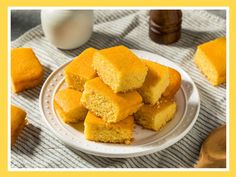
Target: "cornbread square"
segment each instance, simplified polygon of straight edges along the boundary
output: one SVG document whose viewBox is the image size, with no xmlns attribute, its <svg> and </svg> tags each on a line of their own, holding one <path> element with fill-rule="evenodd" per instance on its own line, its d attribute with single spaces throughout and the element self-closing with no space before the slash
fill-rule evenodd
<svg viewBox="0 0 236 177">
<path fill-rule="evenodd" d="M 158 102 L 162 95 L 165 91 L 169 84 L 169 72 L 168 67 L 162 65 L 151 61 L 143 60 L 143 61 L 146 65 L 148 68 L 148 72 L 145 81 L 143 85 L 138 91 L 141 95 L 143 97 L 144 103 L 150 104 L 154 104 Z"/>
<path fill-rule="evenodd" d="M 152 105 L 148 104 L 145 104 L 134 114 L 135 120 L 136 123 L 144 127 L 145 128 L 157 131 L 159 130 L 166 125 L 166 123 L 172 119 L 173 118 L 176 111 L 176 103 L 173 101 L 164 99 L 161 99 L 159 104 Z"/>
<path fill-rule="evenodd" d="M 220 85 L 220 84 L 225 82 L 226 80 L 226 37 L 222 37 L 198 46 L 197 49 L 194 59 L 195 63 L 198 67 L 208 79 L 211 84 L 215 86 Z"/>
<path fill-rule="evenodd" d="M 89 140 L 101 142 L 118 143 L 130 144 L 133 138 L 134 121 L 133 116 L 129 116 L 126 118 L 122 120 L 117 123 L 108 123 L 96 116 L 90 112 L 89 111 L 84 122 L 84 128 L 85 126 L 84 132 L 85 138 Z"/>
<path fill-rule="evenodd" d="M 95 70 L 93 69 L 92 64 L 93 56 L 96 50 L 97 49 L 91 48 L 87 48 L 89 49 L 84 50 L 80 55 L 75 58 L 74 59 L 71 63 L 66 66 L 64 70 L 65 81 L 68 87 L 79 91 L 83 91 L 85 82 L 93 78 L 97 75 Z"/>
<path fill-rule="evenodd" d="M 43 68 L 38 59 L 31 48 L 15 48 L 11 50 L 11 76 L 12 88 L 13 92 L 17 93 L 24 90 L 28 89 L 33 88 L 40 84 L 43 78 Z"/>
<path fill-rule="evenodd" d="M 169 71 L 169 84 L 164 93 L 163 94 L 164 97 L 169 98 L 173 98 L 179 89 L 181 85 L 181 77 L 180 73 L 176 70 L 172 68 L 169 67 L 168 69 Z"/>
<path fill-rule="evenodd" d="M 103 83 L 101 79 L 98 77 L 93 79 L 86 82 L 85 85 L 83 93 L 82 92 L 81 102 L 84 106 L 96 115 L 100 117 L 105 121 L 110 123 L 114 123 L 124 119 L 138 110 L 142 104 L 142 98 L 138 93 L 137 91 L 132 91 L 125 93 L 114 93 L 111 89 L 110 87 Z"/>
<path fill-rule="evenodd" d="M 147 72 L 147 68 L 137 56 L 126 47 L 124 46 L 117 46 L 115 47 L 109 48 L 97 51 L 94 56 L 93 61 L 93 66 L 94 68 L 97 72 L 98 76 L 102 79 L 104 83 L 111 87 L 112 89 L 115 93 L 120 92 L 125 92 L 131 90 L 136 89 L 141 87 L 145 79 Z"/>
<path fill-rule="evenodd" d="M 13 145 L 15 142 L 18 136 L 27 123 L 26 112 L 20 108 L 16 106 L 12 105 L 11 106 L 11 144 Z"/>
<path fill-rule="evenodd" d="M 59 91 L 55 94 L 54 101 L 54 105 L 57 112 L 66 124 L 67 123 L 75 123 L 77 122 L 85 119 L 87 113 L 87 109 L 80 103 L 80 99 L 82 94 L 78 91 L 71 89 L 67 88 Z"/>
</svg>

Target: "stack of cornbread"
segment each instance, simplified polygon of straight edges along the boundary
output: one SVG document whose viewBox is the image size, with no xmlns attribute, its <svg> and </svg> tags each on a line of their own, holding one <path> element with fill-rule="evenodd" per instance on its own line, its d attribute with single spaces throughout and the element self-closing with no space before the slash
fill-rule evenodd
<svg viewBox="0 0 236 177">
<path fill-rule="evenodd" d="M 57 112 L 66 123 L 76 123 L 80 121 L 84 121 L 84 130 L 85 138 L 93 141 L 130 144 L 133 139 L 133 131 L 135 122 L 145 128 L 157 131 L 161 129 L 168 121 L 172 119 L 176 111 L 176 104 L 173 98 L 180 86 L 181 82 L 181 76 L 176 70 L 153 62 L 140 59 L 131 51 L 126 47 L 120 46 L 99 50 L 89 48 L 84 51 L 69 64 L 65 67 L 64 71 L 65 81 L 68 87 L 57 92 L 54 99 L 54 104 Z"/>
</svg>

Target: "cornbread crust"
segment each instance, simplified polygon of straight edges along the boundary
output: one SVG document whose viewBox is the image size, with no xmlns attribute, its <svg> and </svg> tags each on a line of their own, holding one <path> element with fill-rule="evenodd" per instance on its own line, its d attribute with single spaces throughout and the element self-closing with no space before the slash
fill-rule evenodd
<svg viewBox="0 0 236 177">
<path fill-rule="evenodd" d="M 14 93 L 17 93 L 23 91 L 27 89 L 29 89 L 33 88 L 37 86 L 41 83 L 43 79 L 43 75 L 41 76 L 37 79 L 33 80 L 24 81 L 16 83 L 12 81 L 11 84 L 12 82 L 12 89 Z"/>
<path fill-rule="evenodd" d="M 194 61 L 197 66 L 207 78 L 212 85 L 217 86 L 226 81 L 226 41 L 225 37 L 221 37 L 221 38 L 216 39 L 198 46 L 194 59 Z"/>
<path fill-rule="evenodd" d="M 152 104 L 152 105 L 156 104 L 161 97 L 162 95 L 165 91 L 169 84 L 169 71 L 168 67 L 162 65 L 151 61 L 143 60 L 143 61 L 146 65 L 148 68 L 148 72 L 145 81 L 143 85 L 138 91 L 141 95 L 144 101 L 144 103 L 148 104 Z"/>
<path fill-rule="evenodd" d="M 108 123 L 96 116 L 90 112 L 89 111 L 84 122 L 85 129 L 84 130 L 85 138 L 89 140 L 100 142 L 119 143 L 129 144 L 132 142 L 133 136 L 134 121 L 133 116 L 129 116 L 126 118 L 122 120 L 117 123 Z"/>
<path fill-rule="evenodd" d="M 80 99 L 82 94 L 78 91 L 71 89 L 67 88 L 59 91 L 55 94 L 54 101 L 54 107 L 57 113 L 58 113 L 65 123 L 77 123 L 77 122 L 85 119 L 87 112 L 86 108 L 80 103 Z"/>
<path fill-rule="evenodd" d="M 105 121 L 109 122 L 109 123 L 113 122 L 114 123 L 124 119 L 130 115 L 131 115 L 137 111 L 142 105 L 142 98 L 138 93 L 137 91 L 132 91 L 125 93 L 117 93 L 117 94 L 112 91 L 110 87 L 103 83 L 101 79 L 97 77 L 85 83 L 84 91 L 81 98 L 81 103 L 88 109 L 96 115 L 100 117 Z"/>
<path fill-rule="evenodd" d="M 12 88 L 13 92 L 17 93 L 24 90 L 28 89 L 33 88 L 40 84 L 43 78 L 43 68 L 36 56 L 31 48 L 15 48 L 11 50 L 11 76 Z"/>
<path fill-rule="evenodd" d="M 141 87 L 145 79 L 147 72 L 147 68 L 137 56 L 126 47 L 124 46 L 115 46 L 117 47 L 113 47 L 97 51 L 94 55 L 93 62 L 93 66 L 96 71 L 97 71 L 98 75 L 104 83 L 111 87 L 114 92 L 116 93 L 121 92 L 125 92 L 136 89 Z"/>
<path fill-rule="evenodd" d="M 134 114 L 135 120 L 136 123 L 144 127 L 145 128 L 153 130 L 158 131 L 167 124 L 167 122 L 171 120 L 173 118 L 176 111 L 176 104 L 175 102 L 171 100 L 161 99 L 159 103 L 159 104 L 152 105 L 148 104 L 145 104 Z"/>
<path fill-rule="evenodd" d="M 16 140 L 20 133 L 27 123 L 28 122 L 26 116 L 26 112 L 20 108 L 13 105 L 11 105 L 11 144 L 13 145 L 16 141 Z"/>
<path fill-rule="evenodd" d="M 93 69 L 92 64 L 93 56 L 96 51 L 97 50 L 93 48 L 89 48 L 85 50 L 84 50 L 80 55 L 74 58 L 72 62 L 65 67 L 64 71 L 65 81 L 68 87 L 79 91 L 83 91 L 85 82 L 93 78 L 97 75 L 95 70 Z"/>
<path fill-rule="evenodd" d="M 164 93 L 163 92 L 163 96 L 170 99 L 171 98 L 173 98 L 179 89 L 181 85 L 181 77 L 180 73 L 176 70 L 172 68 L 169 67 L 168 69 L 169 71 L 169 84 Z"/>
</svg>

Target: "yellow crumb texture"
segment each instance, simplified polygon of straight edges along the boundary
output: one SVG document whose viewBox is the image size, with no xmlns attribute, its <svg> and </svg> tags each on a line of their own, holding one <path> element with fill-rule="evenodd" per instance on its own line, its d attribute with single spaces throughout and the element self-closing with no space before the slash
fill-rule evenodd
<svg viewBox="0 0 236 177">
<path fill-rule="evenodd" d="M 134 120 L 133 116 L 129 116 L 126 118 L 122 120 L 117 123 L 108 123 L 103 120 L 99 117 L 96 116 L 90 112 L 88 112 L 84 123 L 85 131 L 84 129 L 85 138 L 89 140 L 101 142 L 117 143 L 121 143 L 130 144 L 133 138 Z"/>
<path fill-rule="evenodd" d="M 138 90 L 142 97 L 143 97 L 144 103 L 150 104 L 154 104 L 158 102 L 162 95 L 165 91 L 169 84 L 169 71 L 168 67 L 162 65 L 151 61 L 143 60 L 143 61 L 146 65 L 148 68 L 148 72 L 144 83 L 142 87 L 139 89 Z"/>
<path fill-rule="evenodd" d="M 161 99 L 159 104 L 151 105 L 149 104 L 145 104 L 134 114 L 135 118 L 135 122 L 145 128 L 150 129 L 157 131 L 159 130 L 166 125 L 166 123 L 172 119 L 173 118 L 176 111 L 176 104 L 175 102 L 171 100 Z"/>
<path fill-rule="evenodd" d="M 142 98 L 137 91 L 132 91 L 124 93 L 114 93 L 111 89 L 110 87 L 103 83 L 101 79 L 97 77 L 93 79 L 86 82 L 83 93 L 81 99 L 81 103 L 88 109 L 96 115 L 100 117 L 106 121 L 110 123 L 112 122 L 114 123 L 124 119 L 138 110 L 142 104 Z"/>
<path fill-rule="evenodd" d="M 123 45 L 100 50 L 89 48 L 85 50 L 64 68 L 64 75 L 67 88 L 59 89 L 54 96 L 54 108 L 57 114 L 62 120 L 83 133 L 86 139 L 91 141 L 107 143 L 112 143 L 131 144 L 134 138 L 134 129 L 135 123 L 146 129 L 158 131 L 166 125 L 174 116 L 177 109 L 176 107 L 175 96 L 181 85 L 181 75 L 177 70 L 155 62 L 142 59 L 136 56 L 134 52 Z"/>
<path fill-rule="evenodd" d="M 80 103 L 80 99 L 82 94 L 79 91 L 67 88 L 59 91 L 55 94 L 54 101 L 54 106 L 57 112 L 64 121 L 64 122 L 69 123 L 75 123 L 77 122 L 85 119 L 87 113 L 87 109 Z"/>
<path fill-rule="evenodd" d="M 179 89 L 181 85 L 181 79 L 182 81 L 180 73 L 176 70 L 172 68 L 169 67 L 168 69 L 169 73 L 169 84 L 164 93 L 163 94 L 164 97 L 169 98 L 173 98 Z"/>
<path fill-rule="evenodd" d="M 115 46 L 117 47 L 113 47 L 97 51 L 94 56 L 93 61 L 93 66 L 104 83 L 111 87 L 112 89 L 115 93 L 120 92 L 125 92 L 131 90 L 136 89 L 141 87 L 145 79 L 147 72 L 147 68 L 143 62 L 131 51 L 126 47 L 124 46 Z"/>
<path fill-rule="evenodd" d="M 96 50 L 97 49 L 92 48 L 88 48 L 80 54 L 80 55 L 73 59 L 73 61 L 65 67 L 64 72 L 65 80 L 69 88 L 75 89 L 79 91 L 83 91 L 83 89 L 85 82 L 95 77 L 96 77 L 96 73 L 92 66 L 93 56 Z"/>
<path fill-rule="evenodd" d="M 211 84 L 215 86 L 220 85 L 220 84 L 225 82 L 226 80 L 226 39 L 225 37 L 221 37 L 209 42 L 203 44 L 198 46 L 195 56 L 194 60 L 196 64 L 203 73 L 208 79 Z"/>
<path fill-rule="evenodd" d="M 11 144 L 13 145 L 15 142 L 22 129 L 24 128 L 27 122 L 26 116 L 26 112 L 22 109 L 16 106 L 12 105 L 11 106 Z"/>
<path fill-rule="evenodd" d="M 40 84 L 43 78 L 43 68 L 38 59 L 31 48 L 15 48 L 11 49 L 11 76 L 12 88 L 13 92 L 17 93 L 23 91 L 27 89 L 33 88 Z"/>
</svg>

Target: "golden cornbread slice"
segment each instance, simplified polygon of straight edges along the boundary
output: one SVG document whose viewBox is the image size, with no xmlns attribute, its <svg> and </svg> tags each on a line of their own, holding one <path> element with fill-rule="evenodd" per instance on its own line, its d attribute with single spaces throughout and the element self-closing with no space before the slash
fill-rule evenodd
<svg viewBox="0 0 236 177">
<path fill-rule="evenodd" d="M 11 144 L 13 145 L 15 142 L 17 138 L 21 131 L 25 126 L 27 124 L 26 113 L 25 111 L 18 107 L 13 105 L 11 105 Z"/>
<path fill-rule="evenodd" d="M 83 91 L 81 99 L 81 103 L 88 109 L 96 115 L 103 118 L 105 121 L 110 123 L 112 122 L 114 123 L 124 119 L 138 110 L 142 104 L 142 98 L 138 93 L 137 91 L 132 91 L 125 93 L 114 93 L 111 89 L 110 87 L 103 83 L 101 79 L 97 77 L 85 83 L 84 91 Z"/>
<path fill-rule="evenodd" d="M 143 61 L 146 65 L 148 68 L 148 72 L 145 81 L 143 85 L 138 91 L 141 95 L 143 97 L 144 103 L 150 104 L 154 104 L 158 102 L 162 95 L 165 91 L 169 84 L 169 71 L 168 67 L 162 65 L 151 61 L 143 60 Z"/>
<path fill-rule="evenodd" d="M 55 94 L 54 101 L 54 105 L 57 112 L 66 124 L 67 123 L 75 123 L 77 122 L 85 119 L 87 113 L 87 109 L 80 103 L 80 99 L 82 94 L 78 91 L 71 89 L 67 88 L 59 91 Z"/>
<path fill-rule="evenodd" d="M 85 50 L 78 56 L 69 64 L 65 67 L 64 72 L 65 80 L 68 87 L 74 89 L 81 91 L 83 91 L 84 83 L 88 80 L 92 79 L 92 78 L 96 77 L 96 73 L 92 66 L 92 62 L 94 53 L 95 53 L 96 49 L 92 48 L 89 48 Z"/>
<path fill-rule="evenodd" d="M 203 73 L 208 79 L 211 84 L 215 86 L 220 85 L 220 84 L 225 82 L 226 80 L 226 40 L 225 36 L 220 38 L 216 39 L 198 46 L 197 49 L 194 60 L 196 64 Z"/>
<path fill-rule="evenodd" d="M 106 142 L 113 143 L 121 143 L 130 144 L 133 138 L 134 121 L 133 116 L 129 116 L 126 118 L 122 120 L 117 123 L 108 123 L 104 121 L 104 120 L 96 116 L 90 112 L 89 111 L 84 122 L 84 128 L 85 126 L 84 132 L 85 138 L 89 140 L 108 143 Z"/>
<path fill-rule="evenodd" d="M 40 84 L 43 78 L 43 68 L 38 59 L 31 48 L 13 48 L 15 49 L 11 49 L 11 75 L 12 89 L 15 93 L 28 89 L 33 88 Z"/>
<path fill-rule="evenodd" d="M 113 47 L 97 51 L 94 56 L 93 61 L 93 66 L 96 71 L 105 84 L 109 85 L 115 93 L 120 92 L 125 92 L 131 90 L 136 89 L 141 87 L 145 79 L 147 72 L 147 68 L 137 56 L 126 47 L 124 46 L 115 46 L 117 47 Z"/>
<path fill-rule="evenodd" d="M 164 93 L 163 94 L 164 97 L 169 98 L 173 98 L 175 94 L 176 94 L 179 89 L 181 85 L 181 77 L 180 73 L 176 70 L 172 68 L 169 67 L 168 69 L 169 71 L 169 84 Z"/>
<path fill-rule="evenodd" d="M 144 127 L 144 128 L 151 129 L 157 131 L 159 130 L 166 125 L 166 123 L 172 119 L 173 118 L 176 111 L 176 103 L 173 101 L 169 100 L 161 99 L 159 104 L 152 105 L 148 104 L 145 104 L 134 114 L 135 120 L 136 123 Z"/>
</svg>

